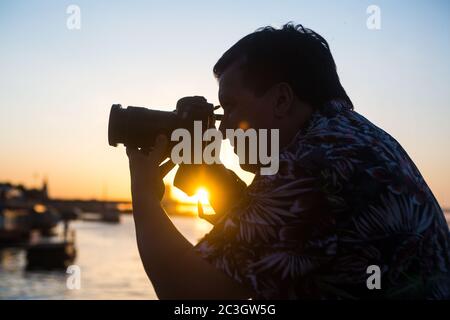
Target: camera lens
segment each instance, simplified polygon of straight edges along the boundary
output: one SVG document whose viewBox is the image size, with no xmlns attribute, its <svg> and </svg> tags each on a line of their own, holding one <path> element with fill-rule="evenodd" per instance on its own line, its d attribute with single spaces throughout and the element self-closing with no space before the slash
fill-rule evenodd
<svg viewBox="0 0 450 320">
<path fill-rule="evenodd" d="M 126 131 L 127 115 L 126 110 L 122 108 L 121 104 L 113 104 L 110 111 L 108 130 L 108 139 L 109 145 L 116 147 L 118 143 L 123 143 L 124 141 L 120 139 L 126 136 Z"/>
<path fill-rule="evenodd" d="M 157 134 L 164 134 L 169 137 L 174 129 L 181 127 L 186 127 L 185 121 L 181 121 L 174 112 L 170 112 L 130 106 L 125 109 L 120 105 L 116 104 L 111 107 L 108 129 L 108 137 L 109 145 L 116 146 L 120 143 L 128 147 L 145 148 L 153 147 Z"/>
</svg>

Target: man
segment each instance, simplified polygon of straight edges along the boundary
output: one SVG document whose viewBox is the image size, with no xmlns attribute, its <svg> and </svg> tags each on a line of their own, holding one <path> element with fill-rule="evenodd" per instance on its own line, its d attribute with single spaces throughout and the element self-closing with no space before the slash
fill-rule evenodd
<svg viewBox="0 0 450 320">
<path fill-rule="evenodd" d="M 147 156 L 136 150 L 129 149 L 133 204 L 139 250 L 146 271 L 160 298 L 298 299 L 303 298 L 450 298 L 450 244 L 449 229 L 439 205 L 416 167 L 401 146 L 389 135 L 353 110 L 353 105 L 340 83 L 328 44 L 320 35 L 299 25 L 286 24 L 282 29 L 266 27 L 241 39 L 221 57 L 213 69 L 219 83 L 219 98 L 225 114 L 219 130 L 240 128 L 244 122 L 246 127 L 258 129 L 279 129 L 279 171 L 275 175 L 259 175 L 258 165 L 241 165 L 256 174 L 252 183 L 216 221 L 213 230 L 194 247 L 176 230 L 160 205 L 156 190 L 161 182 L 158 166 L 167 155 L 167 138 L 160 136 L 153 151 Z"/>
</svg>

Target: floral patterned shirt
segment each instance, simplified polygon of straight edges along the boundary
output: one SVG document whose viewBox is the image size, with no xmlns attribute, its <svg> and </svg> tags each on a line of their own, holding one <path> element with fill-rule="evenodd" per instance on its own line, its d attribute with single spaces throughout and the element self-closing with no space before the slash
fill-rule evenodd
<svg viewBox="0 0 450 320">
<path fill-rule="evenodd" d="M 450 232 L 441 208 L 414 163 L 396 140 L 341 101 L 334 100 L 315 111 L 305 128 L 300 130 L 292 142 L 280 152 L 279 173 L 269 176 L 256 175 L 242 198 L 196 246 L 196 250 L 206 259 L 234 279 L 253 288 L 256 299 L 431 298 L 450 299 Z M 380 289 L 369 289 L 368 283 L 372 273 L 369 267 L 375 265 L 380 271 Z"/>
</svg>

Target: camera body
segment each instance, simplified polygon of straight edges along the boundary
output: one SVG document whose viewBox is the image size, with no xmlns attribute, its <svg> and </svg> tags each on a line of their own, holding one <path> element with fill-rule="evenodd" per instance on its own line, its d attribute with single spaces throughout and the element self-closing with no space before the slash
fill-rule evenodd
<svg viewBox="0 0 450 320">
<path fill-rule="evenodd" d="M 220 120 L 221 115 L 214 114 L 214 110 L 218 108 L 207 102 L 206 98 L 199 96 L 181 98 L 177 103 L 176 110 L 171 112 L 165 111 L 146 109 L 148 108 L 130 106 L 124 109 L 120 104 L 113 104 L 110 111 L 108 130 L 108 139 L 109 145 L 114 146 L 121 144 L 130 147 L 145 148 L 149 148 L 153 147 L 156 137 L 160 134 L 164 134 L 170 138 L 172 131 L 178 128 L 184 128 L 192 132 L 194 125 L 194 121 L 202 121 L 202 126 L 204 130 L 213 126 L 216 120 Z"/>
<path fill-rule="evenodd" d="M 169 137 L 175 129 L 182 128 L 189 130 L 194 137 L 194 121 L 202 121 L 202 131 L 214 127 L 216 120 L 222 120 L 222 115 L 213 113 L 219 106 L 213 107 L 204 97 L 194 96 L 180 99 L 177 103 L 176 110 L 170 112 L 130 106 L 125 108 L 118 104 L 112 105 L 109 118 L 108 133 L 109 145 L 114 146 L 121 144 L 130 147 L 149 149 L 153 146 L 157 135 L 164 134 Z M 211 204 L 216 212 L 223 213 L 243 194 L 246 185 L 236 174 L 221 164 L 208 165 L 204 164 L 199 165 L 181 164 L 174 179 L 174 185 L 189 195 L 193 195 L 201 185 L 211 191 Z M 163 197 L 164 187 L 161 181 L 161 187 L 159 199 Z"/>
</svg>

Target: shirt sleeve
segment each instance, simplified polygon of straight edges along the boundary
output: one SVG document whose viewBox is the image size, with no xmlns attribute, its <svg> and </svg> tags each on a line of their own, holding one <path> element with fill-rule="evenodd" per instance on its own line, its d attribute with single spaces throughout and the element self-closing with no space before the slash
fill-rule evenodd
<svg viewBox="0 0 450 320">
<path fill-rule="evenodd" d="M 316 270 L 325 268 L 336 252 L 335 220 L 329 213 L 317 175 L 288 161 L 280 161 L 280 171 L 274 176 L 256 176 L 253 183 L 248 187 L 246 194 L 238 204 L 232 208 L 196 246 L 197 253 L 236 280 L 253 288 L 257 295 L 256 299 L 292 299 L 304 297 L 313 297 L 319 290 L 315 275 Z"/>
</svg>

